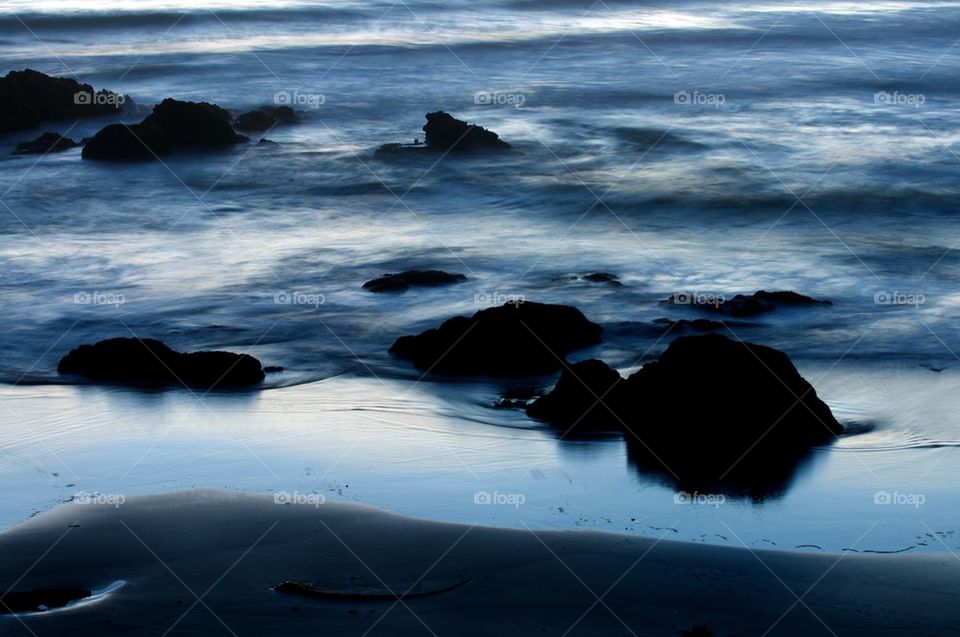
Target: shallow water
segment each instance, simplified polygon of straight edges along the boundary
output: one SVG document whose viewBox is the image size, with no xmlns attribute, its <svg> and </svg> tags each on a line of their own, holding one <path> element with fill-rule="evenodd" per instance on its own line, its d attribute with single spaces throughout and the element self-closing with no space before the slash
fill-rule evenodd
<svg viewBox="0 0 960 637">
<path fill-rule="evenodd" d="M 1 71 L 30 67 L 130 94 L 143 109 L 165 97 L 210 100 L 237 111 L 287 96 L 303 113 L 304 124 L 270 131 L 278 146 L 244 146 L 217 154 L 171 156 L 162 164 L 104 165 L 81 161 L 77 151 L 42 158 L 6 156 L 26 135 L 0 136 L 0 379 L 11 385 L 1 392 L 3 473 L 16 488 L 0 516 L 6 526 L 80 489 L 144 493 L 199 484 L 254 489 L 321 490 L 417 515 L 466 521 L 654 532 L 647 527 L 675 527 L 679 538 L 718 541 L 727 523 L 749 543 L 814 544 L 840 551 L 879 516 L 872 548 L 893 550 L 951 526 L 958 340 L 957 167 L 957 2 L 788 3 L 528 2 L 178 2 L 15 2 L 0 4 Z M 576 356 L 598 356 L 626 371 L 657 355 L 667 344 L 656 318 L 701 316 L 695 308 L 659 303 L 678 290 L 729 295 L 761 289 L 791 289 L 834 301 L 831 307 L 778 311 L 733 329 L 737 336 L 785 349 L 855 434 L 816 455 L 781 498 L 711 507 L 674 505 L 672 490 L 631 469 L 622 439 L 563 443 L 518 413 L 489 410 L 497 385 L 435 383 L 385 354 L 395 337 L 514 296 L 576 305 L 607 329 L 605 344 Z M 53 386 L 57 359 L 79 343 L 133 333 L 162 339 L 178 349 L 222 348 L 248 352 L 288 370 L 267 380 L 272 390 L 252 395 L 207 395 L 199 406 L 190 394 Z M 377 159 L 376 145 L 420 136 L 424 113 L 439 108 L 494 129 L 517 149 L 506 157 Z M 370 295 L 359 286 L 382 272 L 434 267 L 468 275 L 468 284 L 398 295 Z M 528 498 L 520 508 L 473 506 L 473 492 L 499 490 Z M 926 495 L 922 507 L 873 505 L 874 492 Z M 617 273 L 622 287 L 571 280 L 593 270 Z M 82 139 L 106 121 L 47 127 Z"/>
<path fill-rule="evenodd" d="M 955 512 L 959 500 L 953 485 L 958 478 L 956 416 L 948 398 L 957 381 L 957 372 L 936 373 L 891 365 L 865 372 L 859 365 L 841 364 L 831 369 L 812 365 L 803 369 L 843 419 L 872 423 L 831 448 L 818 450 L 795 474 L 789 488 L 756 501 L 710 494 L 681 494 L 659 476 L 639 471 L 630 463 L 622 437 L 562 440 L 548 427 L 530 422 L 519 412 L 491 409 L 497 388 L 486 384 L 443 385 L 347 376 L 255 394 L 212 394 L 202 397 L 183 390 L 149 393 L 113 388 L 49 386 L 1 390 L 9 419 L 0 433 L 4 483 L 18 486 L 7 493 L 0 523 L 9 526 L 60 501 L 76 498 L 101 506 L 122 506 L 126 496 L 201 486 L 274 492 L 278 502 L 358 501 L 413 516 L 457 522 L 537 528 L 590 529 L 740 546 L 833 551 L 936 551 L 960 549 Z M 888 391 L 892 386 L 912 397 L 899 401 Z M 916 405 L 940 404 L 918 418 Z"/>
</svg>

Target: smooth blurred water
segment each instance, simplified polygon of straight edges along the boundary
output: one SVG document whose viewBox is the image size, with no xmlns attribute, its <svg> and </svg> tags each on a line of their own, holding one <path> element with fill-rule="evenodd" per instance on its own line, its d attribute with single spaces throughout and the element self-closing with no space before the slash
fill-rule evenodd
<svg viewBox="0 0 960 637">
<path fill-rule="evenodd" d="M 846 420 L 875 428 L 844 443 L 882 448 L 826 451 L 784 500 L 762 506 L 737 504 L 758 533 L 821 536 L 787 530 L 801 518 L 815 530 L 831 526 L 828 515 L 858 508 L 874 516 L 871 494 L 888 480 L 920 490 L 908 473 L 936 458 L 938 471 L 924 478 L 931 519 L 945 524 L 957 401 L 952 395 L 958 343 L 957 107 L 960 16 L 955 2 L 710 3 L 533 1 L 443 2 L 17 2 L 0 2 L 0 71 L 28 68 L 65 75 L 131 95 L 143 111 L 164 97 L 212 101 L 237 111 L 274 101 L 277 95 L 301 100 L 302 124 L 269 132 L 277 146 L 242 146 L 221 153 L 172 155 L 161 164 L 106 165 L 81 161 L 78 151 L 44 157 L 11 157 L 6 152 L 35 133 L 0 136 L 0 378 L 9 383 L 52 383 L 58 358 L 80 343 L 132 333 L 159 338 L 180 349 L 220 348 L 249 352 L 288 371 L 270 378 L 268 386 L 288 386 L 337 376 L 337 390 L 398 412 L 397 425 L 363 421 L 359 409 L 343 408 L 341 436 L 364 434 L 367 453 L 391 453 L 401 431 L 412 446 L 430 444 L 415 422 L 431 418 L 455 448 L 471 449 L 491 435 L 491 485 L 513 483 L 496 456 L 527 458 L 548 444 L 558 474 L 582 471 L 569 512 L 593 521 L 633 507 L 623 441 L 555 445 L 541 428 L 515 413 L 489 410 L 497 384 L 472 389 L 425 380 L 416 385 L 417 402 L 390 403 L 394 390 L 420 376 L 385 352 L 394 339 L 508 295 L 576 305 L 607 329 L 605 344 L 577 356 L 598 356 L 626 370 L 658 354 L 669 340 L 654 319 L 701 316 L 695 308 L 658 303 L 678 290 L 726 294 L 788 288 L 834 301 L 832 306 L 776 312 L 733 328 L 737 336 L 785 349 L 803 369 L 835 370 L 812 382 Z M 8 455 L 24 427 L 41 432 L 34 453 L 60 431 L 65 451 L 99 441 L 85 452 L 93 468 L 109 456 L 122 466 L 138 454 L 145 434 L 171 431 L 158 447 L 175 458 L 192 446 L 183 429 L 197 433 L 177 405 L 190 396 L 20 386 L 0 398 L 18 409 L 2 433 Z M 505 157 L 375 159 L 377 145 L 422 136 L 423 113 L 441 109 L 494 129 L 516 149 Z M 325 392 L 311 385 L 240 397 L 206 397 L 210 410 L 268 431 L 276 412 L 257 410 L 266 400 L 300 411 Z M 399 295 L 371 295 L 359 286 L 382 272 L 434 267 L 468 275 L 468 284 Z M 250 468 L 225 451 L 195 476 L 197 483 L 261 489 L 299 483 L 293 477 L 245 479 Z M 420 506 L 405 494 L 367 487 L 361 499 L 417 514 L 466 520 L 454 496 L 427 495 L 437 506 Z M 95 488 L 153 489 L 189 486 L 192 469 L 161 463 L 138 483 L 114 475 Z M 877 480 L 828 489 L 831 478 L 865 471 L 854 456 L 878 462 Z M 552 513 L 559 482 L 551 484 L 530 524 L 565 525 Z M 669 493 L 643 486 L 643 510 L 674 512 Z M 80 140 L 104 126 L 106 120 L 46 126 Z M 28 489 L 7 523 L 56 496 Z M 594 270 L 617 273 L 621 288 L 570 279 Z M 356 469 L 344 476 L 390 483 L 403 474 Z M 294 291 L 323 300 L 321 305 L 276 303 Z M 922 297 L 922 305 L 877 303 L 897 292 Z M 201 447 L 213 453 L 222 433 L 215 427 Z M 434 465 L 460 470 L 455 454 Z M 122 299 L 122 304 L 90 304 L 89 298 Z M 420 474 L 417 488 L 443 483 Z M 274 462 L 291 472 L 282 448 Z M 316 431 L 319 446 L 333 433 Z"/>
</svg>

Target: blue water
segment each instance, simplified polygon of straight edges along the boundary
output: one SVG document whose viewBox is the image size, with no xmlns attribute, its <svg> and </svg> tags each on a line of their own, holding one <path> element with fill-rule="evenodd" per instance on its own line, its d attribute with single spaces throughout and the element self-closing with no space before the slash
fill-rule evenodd
<svg viewBox="0 0 960 637">
<path fill-rule="evenodd" d="M 960 351 L 957 199 L 960 144 L 956 129 L 960 16 L 955 2 L 790 3 L 505 1 L 468 2 L 92 2 L 0 2 L 0 72 L 28 67 L 132 95 L 142 112 L 164 97 L 212 101 L 238 112 L 289 95 L 304 123 L 268 133 L 277 146 L 241 146 L 221 153 L 174 155 L 160 164 L 106 165 L 83 162 L 77 150 L 42 158 L 7 155 L 32 133 L 0 136 L 0 380 L 21 385 L 0 397 L 10 407 L 24 390 L 42 405 L 59 357 L 79 343 L 132 334 L 157 337 L 180 349 L 221 348 L 249 352 L 288 371 L 270 377 L 268 387 L 289 386 L 335 378 L 412 384 L 420 375 L 385 353 L 393 339 L 509 295 L 575 305 L 607 329 L 604 344 L 579 356 L 598 356 L 626 371 L 657 355 L 668 343 L 654 319 L 700 316 L 694 308 L 658 303 L 679 290 L 728 295 L 766 289 L 791 289 L 833 301 L 833 306 L 779 311 L 733 329 L 737 336 L 785 349 L 856 433 L 806 471 L 818 487 L 840 481 L 829 507 L 798 486 L 780 502 L 785 514 L 743 513 L 764 533 L 787 532 L 794 519 L 815 521 L 886 488 L 936 493 L 922 512 L 944 527 L 955 504 L 956 398 L 951 386 Z M 377 145 L 421 136 L 423 114 L 440 108 L 495 130 L 517 150 L 504 157 L 375 159 Z M 427 379 L 417 384 L 426 402 L 394 406 L 408 427 L 423 417 L 441 417 L 454 433 L 461 418 L 499 437 L 516 426 L 549 435 L 519 414 L 491 410 L 499 385 L 450 386 Z M 90 476 L 83 489 L 146 491 L 203 484 L 258 489 L 282 488 L 284 481 L 245 483 L 242 469 L 215 458 L 195 481 L 162 462 L 134 486 L 123 473 Z M 138 412 L 120 419 L 110 401 L 84 412 L 85 387 L 57 415 L 11 409 L 0 442 L 15 447 L 22 428 L 69 426 L 79 439 L 105 421 L 118 431 Z M 463 285 L 396 295 L 371 295 L 359 286 L 380 273 L 412 268 L 438 268 L 468 275 Z M 595 442 L 597 453 L 560 455 L 558 472 L 587 464 L 611 481 L 591 485 L 628 494 L 622 443 Z M 410 513 L 466 520 L 454 504 L 424 508 L 407 494 L 369 492 L 366 501 Z M 661 498 L 662 486 L 651 482 L 643 494 L 574 501 L 576 515 L 599 520 L 607 509 Z M 37 487 L 3 519 L 9 523 L 64 495 Z M 145 419 L 171 427 L 170 441 L 190 419 L 160 404 L 141 408 Z M 6 474 L 14 482 L 51 461 L 37 445 Z M 111 120 L 45 126 L 80 140 Z M 850 460 L 850 450 L 884 456 L 875 477 Z M 594 270 L 617 273 L 621 288 L 570 279 Z M 879 510 L 867 505 L 840 530 L 852 534 Z M 246 398 L 220 398 L 211 409 L 243 410 Z M 323 303 L 285 304 L 274 300 L 294 292 Z M 839 551 L 844 542 L 826 530 L 815 541 Z M 143 452 L 122 446 L 101 451 L 107 459 Z M 564 526 L 562 517 L 542 515 L 529 523 Z M 520 438 L 514 454 L 534 453 L 535 444 Z M 937 469 L 918 482 L 910 477 L 935 461 Z M 330 472 L 355 482 L 363 468 Z"/>
</svg>

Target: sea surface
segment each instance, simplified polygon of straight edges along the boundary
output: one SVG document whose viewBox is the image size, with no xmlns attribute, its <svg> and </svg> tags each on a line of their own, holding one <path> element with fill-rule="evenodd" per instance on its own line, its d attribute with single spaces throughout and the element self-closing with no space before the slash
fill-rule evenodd
<svg viewBox="0 0 960 637">
<path fill-rule="evenodd" d="M 173 155 L 155 163 L 115 165 L 81 161 L 79 150 L 41 157 L 8 154 L 40 131 L 0 136 L 0 467 L 2 528 L 73 496 L 139 494 L 204 485 L 357 501 L 431 519 L 537 528 L 585 528 L 717 543 L 802 550 L 959 550 L 960 408 L 960 263 L 959 2 L 649 2 L 552 0 L 268 2 L 7 0 L 0 3 L 0 73 L 27 68 L 70 77 L 131 96 L 125 121 L 137 121 L 164 97 L 214 102 L 235 111 L 282 102 L 300 111 L 302 124 L 269 130 L 274 145 L 245 144 L 223 152 Z M 655 320 L 710 316 L 696 305 L 662 302 L 678 292 L 714 299 L 764 289 L 791 289 L 833 303 L 809 308 L 783 309 L 731 325 L 728 335 L 785 350 L 849 430 L 835 446 L 817 450 L 783 488 L 754 499 L 683 493 L 633 464 L 622 438 L 564 440 L 516 410 L 492 409 L 506 383 L 426 377 L 386 352 L 395 338 L 512 298 L 574 305 L 605 328 L 605 343 L 572 358 L 599 357 L 626 373 L 655 358 L 677 334 Z M 153 337 L 184 350 L 216 348 L 247 352 L 284 369 L 254 393 L 151 392 L 68 384 L 56 374 L 57 359 L 81 343 L 130 334 Z M 496 131 L 515 148 L 506 155 L 374 157 L 378 145 L 421 138 L 425 112 L 443 110 Z M 466 284 L 387 295 L 367 292 L 360 285 L 385 272 L 428 268 L 463 273 Z M 45 125 L 79 141 L 113 119 Z M 733 405 L 706 405 L 684 404 L 728 423 Z M 622 286 L 584 281 L 591 271 L 617 274 Z M 553 377 L 529 382 L 547 388 Z"/>
</svg>

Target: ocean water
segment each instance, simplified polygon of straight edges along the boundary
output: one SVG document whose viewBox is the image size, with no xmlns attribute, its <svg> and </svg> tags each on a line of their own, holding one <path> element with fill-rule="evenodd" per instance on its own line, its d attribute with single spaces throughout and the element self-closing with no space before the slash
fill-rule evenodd
<svg viewBox="0 0 960 637">
<path fill-rule="evenodd" d="M 0 72 L 28 67 L 132 95 L 141 113 L 165 97 L 211 101 L 237 111 L 280 100 L 300 110 L 303 123 L 268 132 L 277 145 L 242 145 L 225 152 L 171 155 L 161 163 L 118 165 L 83 162 L 77 150 L 41 158 L 7 154 L 34 133 L 0 136 L 0 405 L 0 472 L 13 492 L 0 516 L 7 526 L 76 492 L 133 493 L 194 486 L 300 491 L 355 498 L 404 513 L 469 522 L 642 532 L 668 528 L 681 539 L 811 544 L 842 551 L 867 531 L 867 549 L 938 550 L 956 527 L 958 315 L 958 77 L 960 18 L 957 2 L 600 2 L 554 1 L 154 2 L 0 1 Z M 704 316 L 693 306 L 660 303 L 678 291 L 725 296 L 762 289 L 790 289 L 833 301 L 833 306 L 779 311 L 733 326 L 735 336 L 786 350 L 851 431 L 837 445 L 817 452 L 782 491 L 762 500 L 678 506 L 673 488 L 633 467 L 622 439 L 564 441 L 518 412 L 491 409 L 502 384 L 480 380 L 454 383 L 424 377 L 385 352 L 396 337 L 514 297 L 575 305 L 606 328 L 605 343 L 576 357 L 600 357 L 626 372 L 655 357 L 672 338 L 655 319 Z M 60 386 L 55 362 L 77 344 L 132 334 L 162 339 L 177 348 L 243 350 L 284 369 L 253 395 L 208 395 Z M 378 144 L 422 137 L 423 114 L 440 109 L 495 130 L 516 150 L 496 156 L 374 158 Z M 434 267 L 468 275 L 466 284 L 394 295 L 372 295 L 359 286 L 379 273 Z M 481 491 L 524 495 L 524 506 L 479 507 L 471 497 Z M 110 120 L 47 125 L 75 139 L 89 136 Z M 622 287 L 572 278 L 596 270 L 619 274 Z"/>
</svg>

